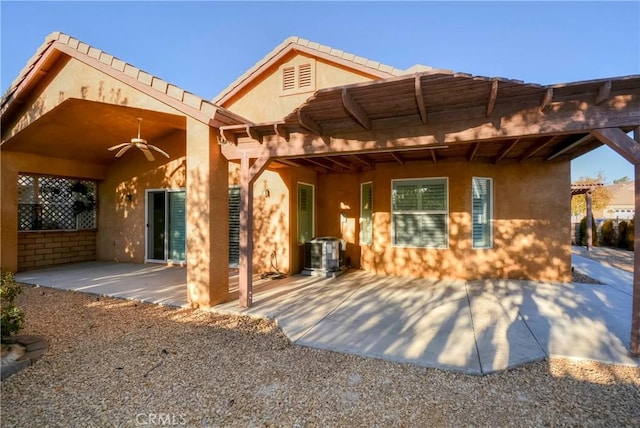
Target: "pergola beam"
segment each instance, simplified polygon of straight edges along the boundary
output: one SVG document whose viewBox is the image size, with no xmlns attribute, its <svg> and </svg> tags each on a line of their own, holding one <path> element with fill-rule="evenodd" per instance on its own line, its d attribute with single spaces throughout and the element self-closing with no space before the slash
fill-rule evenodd
<svg viewBox="0 0 640 428">
<path fill-rule="evenodd" d="M 416 101 L 418 109 L 422 123 L 426 125 L 428 123 L 428 119 L 426 107 L 424 100 L 423 92 L 421 83 L 420 76 L 415 76 L 415 81 L 414 85 L 415 91 Z"/>
<path fill-rule="evenodd" d="M 640 356 L 640 221 L 634 221 L 634 275 L 632 297 L 632 316 L 630 351 L 633 355 Z M 635 213 L 640 212 L 640 178 L 640 163 L 634 164 L 635 172 Z M 640 147 L 640 125 L 634 129 L 634 141 Z"/>
<path fill-rule="evenodd" d="M 640 144 L 626 134 L 625 132 L 618 128 L 605 128 L 593 130 L 592 135 L 615 151 L 631 163 L 635 165 L 640 164 Z"/>
<path fill-rule="evenodd" d="M 246 125 L 246 133 L 253 139 L 257 141 L 262 145 L 263 141 L 261 134 L 254 128 L 250 125 Z"/>
<path fill-rule="evenodd" d="M 610 96 L 612 86 L 612 82 L 610 80 L 606 82 L 599 88 L 595 98 L 595 105 L 599 105 L 608 100 Z"/>
<path fill-rule="evenodd" d="M 541 111 L 544 112 L 549 108 L 553 99 L 553 88 L 548 88 L 546 91 L 541 103 L 540 108 Z"/>
<path fill-rule="evenodd" d="M 492 83 L 488 101 L 487 103 L 486 116 L 489 117 L 493 114 L 494 109 L 497 98 L 498 89 L 499 83 L 497 80 L 493 80 Z"/>
<path fill-rule="evenodd" d="M 319 124 L 314 121 L 300 109 L 298 109 L 297 114 L 298 121 L 300 125 L 312 133 L 316 135 L 321 136 L 322 134 L 322 130 Z"/>
<path fill-rule="evenodd" d="M 371 130 L 371 121 L 368 115 L 362 108 L 353 98 L 348 92 L 345 87 L 342 91 L 342 101 L 345 108 L 356 120 L 361 126 L 367 130 Z"/>
<path fill-rule="evenodd" d="M 287 129 L 285 128 L 284 123 L 274 123 L 274 130 L 275 134 L 282 138 L 286 141 L 288 142 L 290 138 L 290 135 Z"/>
</svg>

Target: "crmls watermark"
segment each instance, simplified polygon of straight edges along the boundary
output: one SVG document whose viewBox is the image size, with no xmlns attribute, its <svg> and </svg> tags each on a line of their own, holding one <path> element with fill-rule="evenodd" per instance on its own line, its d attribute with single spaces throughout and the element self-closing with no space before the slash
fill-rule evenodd
<svg viewBox="0 0 640 428">
<path fill-rule="evenodd" d="M 187 420 L 184 414 L 168 413 L 140 413 L 136 415 L 135 420 L 136 426 L 182 426 L 187 424 Z"/>
</svg>

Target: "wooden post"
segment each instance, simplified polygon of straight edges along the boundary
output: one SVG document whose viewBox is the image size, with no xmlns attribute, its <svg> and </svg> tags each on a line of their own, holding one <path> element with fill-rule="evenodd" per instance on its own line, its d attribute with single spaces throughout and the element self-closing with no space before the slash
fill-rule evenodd
<svg viewBox="0 0 640 428">
<path fill-rule="evenodd" d="M 638 216 L 640 212 L 640 163 L 635 163 L 635 204 L 634 227 L 634 269 L 632 299 L 632 314 L 631 337 L 630 350 L 633 355 L 640 356 L 640 222 Z M 634 131 L 634 139 L 640 145 L 640 127 L 636 127 Z"/>
<path fill-rule="evenodd" d="M 593 218 L 592 211 L 592 189 L 588 189 L 585 195 L 587 212 L 586 217 L 586 247 L 587 251 L 592 251 L 592 235 L 593 237 L 592 224 Z"/>
<path fill-rule="evenodd" d="M 268 164 L 270 158 L 258 158 L 251 166 L 250 159 L 250 154 L 247 152 L 243 152 L 241 158 L 240 185 L 240 245 L 239 268 L 239 302 L 240 306 L 246 308 L 251 307 L 252 303 L 252 277 L 253 255 L 253 185 L 256 179 Z"/>
<path fill-rule="evenodd" d="M 252 304 L 252 276 L 253 254 L 253 184 L 250 173 L 250 161 L 248 153 L 244 152 L 241 159 L 240 190 L 240 247 L 239 270 L 239 302 L 241 307 L 249 308 Z"/>
</svg>

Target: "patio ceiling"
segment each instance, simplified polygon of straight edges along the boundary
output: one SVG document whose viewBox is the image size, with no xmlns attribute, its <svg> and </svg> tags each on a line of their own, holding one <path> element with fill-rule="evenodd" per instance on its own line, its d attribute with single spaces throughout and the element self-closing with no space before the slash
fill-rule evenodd
<svg viewBox="0 0 640 428">
<path fill-rule="evenodd" d="M 637 106 L 640 101 L 640 76 L 633 76 L 546 86 L 505 79 L 480 77 L 440 70 L 436 70 L 417 74 L 320 90 L 304 104 L 277 123 L 233 125 L 221 127 L 223 150 L 230 160 L 240 159 L 242 152 L 249 152 L 250 157 L 270 156 L 273 166 L 308 166 L 324 171 L 354 170 L 385 162 L 403 163 L 418 160 L 437 162 L 454 160 L 492 162 L 550 161 L 574 159 L 602 145 L 591 133 L 594 128 L 619 127 L 626 132 L 631 131 L 638 120 Z M 327 149 L 302 149 L 318 137 L 326 143 Z M 344 142 L 343 146 L 351 144 L 351 149 L 330 150 L 336 140 Z M 379 140 L 386 139 L 390 141 L 404 138 L 410 141 L 399 145 Z M 367 141 L 362 146 L 354 147 L 354 140 Z M 303 135 L 304 142 L 294 139 L 295 134 Z M 377 139 L 377 144 L 368 144 Z"/>
<path fill-rule="evenodd" d="M 2 144 L 2 150 L 36 154 L 49 157 L 68 159 L 104 164 L 115 162 L 114 152 L 106 150 L 111 146 L 128 141 L 137 134 L 137 117 L 142 118 L 141 129 L 141 136 L 153 144 L 164 137 L 175 132 L 183 132 L 186 128 L 186 121 L 184 117 L 142 109 L 76 99 L 68 99 L 53 110 L 44 115 L 20 132 Z M 171 149 L 160 147 L 169 151 Z"/>
</svg>

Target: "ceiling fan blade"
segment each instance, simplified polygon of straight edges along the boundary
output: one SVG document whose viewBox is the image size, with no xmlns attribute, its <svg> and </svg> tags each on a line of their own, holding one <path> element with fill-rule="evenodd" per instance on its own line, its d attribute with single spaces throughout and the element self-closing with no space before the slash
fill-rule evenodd
<svg viewBox="0 0 640 428">
<path fill-rule="evenodd" d="M 118 158 L 122 156 L 127 150 L 131 148 L 131 146 L 130 144 L 126 144 L 125 146 L 121 148 L 121 150 L 116 153 L 115 157 Z"/>
<path fill-rule="evenodd" d="M 120 144 L 118 144 L 108 148 L 109 151 L 111 151 L 119 149 L 128 145 L 130 145 L 130 143 L 128 142 L 124 142 Z"/>
<path fill-rule="evenodd" d="M 139 148 L 143 153 L 149 162 L 150 161 L 154 161 L 155 159 L 151 152 L 149 150 L 146 146 L 147 145 L 140 145 Z"/>
<path fill-rule="evenodd" d="M 156 146 L 149 144 L 148 143 L 148 147 L 158 152 L 163 155 L 167 158 L 170 158 L 169 154 L 168 154 L 164 151 Z"/>
</svg>

